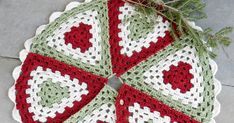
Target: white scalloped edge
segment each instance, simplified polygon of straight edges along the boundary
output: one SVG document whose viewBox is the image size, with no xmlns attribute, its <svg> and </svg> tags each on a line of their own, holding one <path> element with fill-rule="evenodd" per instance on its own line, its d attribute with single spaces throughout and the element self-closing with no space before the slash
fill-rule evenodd
<svg viewBox="0 0 234 123">
<path fill-rule="evenodd" d="M 16 108 L 15 95 L 15 85 L 18 78 L 20 76 L 21 70 L 22 65 L 27 56 L 30 51 L 30 49 L 33 39 L 45 29 L 47 25 L 42 25 L 37 28 L 37 29 L 34 37 L 25 41 L 24 45 L 25 49 L 21 50 L 19 54 L 19 58 L 21 62 L 21 65 L 14 68 L 12 75 L 15 81 L 14 85 L 10 88 L 8 92 L 8 96 L 13 103 L 14 103 L 14 107 L 12 113 L 12 115 L 13 119 L 20 123 L 22 123 L 22 121 L 19 112 Z M 210 58 L 210 63 L 212 70 L 214 78 L 215 94 L 214 108 L 212 118 L 210 122 L 211 123 L 216 123 L 214 119 L 220 112 L 220 108 L 221 108 L 219 101 L 217 100 L 217 96 L 221 91 L 221 86 L 222 88 L 220 81 L 218 81 L 215 77 L 215 75 L 218 69 L 218 67 L 215 61 L 211 59 Z M 79 5 L 90 2 L 93 0 L 85 0 L 84 2 L 80 2 L 76 1 L 69 3 L 66 7 L 64 12 L 53 12 L 49 18 L 49 23 L 53 22 L 55 20 L 61 16 L 61 14 L 74 8 L 78 6 Z M 199 31 L 203 31 L 201 27 L 197 26 L 196 26 L 195 22 L 188 22 L 191 27 Z"/>
<path fill-rule="evenodd" d="M 188 24 L 193 28 L 199 31 L 203 32 L 203 29 L 201 27 L 197 26 L 196 27 L 196 23 L 192 21 L 187 21 Z"/>
<path fill-rule="evenodd" d="M 19 54 L 19 58 L 21 62 L 21 65 L 17 66 L 13 71 L 12 75 L 15 81 L 14 85 L 10 88 L 8 92 L 8 96 L 13 103 L 14 103 L 14 107 L 12 111 L 12 115 L 13 119 L 20 123 L 22 123 L 22 121 L 19 112 L 16 108 L 16 104 L 15 99 L 16 99 L 15 94 L 16 94 L 15 89 L 15 85 L 18 78 L 20 76 L 21 70 L 22 65 L 27 56 L 30 51 L 30 49 L 33 39 L 38 35 L 45 29 L 47 25 L 40 25 L 36 30 L 35 36 L 32 38 L 25 41 L 24 45 L 25 49 L 21 50 Z M 50 17 L 49 18 L 49 23 L 53 22 L 55 20 L 61 16 L 61 14 L 74 8 L 78 6 L 79 5 L 93 1 L 91 0 L 86 0 L 83 2 L 77 2 L 79 1 L 70 2 L 66 7 L 64 12 L 56 12 L 52 13 Z"/>
<path fill-rule="evenodd" d="M 220 92 L 221 92 L 222 88 L 221 82 L 216 78 L 215 77 L 216 74 L 218 70 L 218 67 L 215 61 L 211 59 L 209 59 L 209 61 L 212 71 L 214 77 L 214 81 L 215 91 L 214 89 L 215 93 L 214 91 L 215 96 L 214 103 L 214 109 L 212 113 L 213 113 L 211 121 L 208 123 L 216 123 L 215 119 L 214 118 L 219 114 L 221 109 L 221 105 L 218 100 L 217 97 Z M 203 29 L 201 27 L 197 26 L 195 22 L 189 21 L 188 20 L 188 24 L 193 28 L 199 31 L 203 32 Z M 208 49 L 211 50 L 212 50 L 212 48 Z"/>
</svg>

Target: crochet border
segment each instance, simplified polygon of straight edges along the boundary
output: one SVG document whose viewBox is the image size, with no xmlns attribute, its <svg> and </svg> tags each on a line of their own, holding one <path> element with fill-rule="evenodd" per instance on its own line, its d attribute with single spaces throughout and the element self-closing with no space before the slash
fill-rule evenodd
<svg viewBox="0 0 234 123">
<path fill-rule="evenodd" d="M 34 38 L 43 31 L 46 27 L 46 25 L 42 25 L 37 28 L 37 29 L 34 37 L 29 39 L 25 41 L 24 45 L 25 49 L 21 50 L 19 54 L 19 58 L 21 62 L 21 65 L 17 66 L 13 71 L 12 75 L 15 81 L 16 82 L 21 73 L 21 68 L 23 63 L 27 56 L 30 51 L 31 45 Z M 215 76 L 218 70 L 218 67 L 215 61 L 211 59 L 210 60 L 210 65 L 212 68 L 213 75 L 214 77 L 215 95 L 214 108 L 212 118 L 210 122 L 211 123 L 216 123 L 215 119 L 214 119 L 220 112 L 221 106 L 217 98 L 217 96 L 221 91 L 222 87 L 220 82 Z M 13 103 L 14 103 L 14 107 L 12 111 L 12 115 L 13 119 L 20 123 L 22 123 L 21 118 L 19 112 L 16 108 L 15 95 L 15 82 L 14 85 L 10 88 L 8 92 L 8 96 Z M 53 12 L 49 18 L 49 22 L 48 24 L 52 22 L 59 17 L 60 17 L 61 14 L 78 6 L 79 5 L 87 3 L 93 1 L 91 0 L 86 0 L 83 2 L 77 2 L 77 1 L 69 3 L 66 7 L 64 12 Z M 195 22 L 189 22 L 190 26 L 197 30 L 202 31 L 202 28 L 198 26 L 196 26 Z"/>
</svg>

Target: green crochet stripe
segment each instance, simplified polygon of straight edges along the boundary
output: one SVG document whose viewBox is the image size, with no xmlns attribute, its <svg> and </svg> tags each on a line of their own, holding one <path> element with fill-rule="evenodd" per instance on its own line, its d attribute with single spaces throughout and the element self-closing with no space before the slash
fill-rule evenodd
<svg viewBox="0 0 234 123">
<path fill-rule="evenodd" d="M 68 64 L 73 65 L 77 67 L 100 76 L 107 77 L 111 75 L 112 73 L 109 48 L 110 48 L 109 44 L 108 19 L 107 0 L 96 0 L 88 3 L 79 5 L 79 6 L 74 8 L 71 10 L 65 12 L 58 18 L 47 26 L 45 30 L 40 34 L 36 36 L 31 47 L 31 51 L 42 55 L 51 57 Z M 101 34 L 100 33 L 102 40 L 101 44 L 102 48 L 101 55 L 101 60 L 96 66 L 92 65 L 86 64 L 78 60 L 73 59 L 69 56 L 64 55 L 62 52 L 55 51 L 57 50 L 47 45 L 46 38 L 52 35 L 53 32 L 63 23 L 64 23 L 70 18 L 74 16 L 79 13 L 81 13 L 86 11 L 89 10 L 97 11 L 99 15 L 98 16 L 100 22 Z"/>
<path fill-rule="evenodd" d="M 115 98 L 116 100 L 117 93 L 114 89 L 107 85 L 106 84 L 103 88 L 95 98 L 87 105 L 80 110 L 80 111 L 73 115 L 64 122 L 65 123 L 75 123 L 82 120 L 83 119 L 88 115 L 92 113 L 95 110 L 100 108 L 98 107 L 100 107 L 105 104 L 109 103 L 114 104 L 115 102 Z"/>
<path fill-rule="evenodd" d="M 59 82 L 57 83 L 53 83 L 51 79 L 49 79 L 40 85 L 41 90 L 42 91 L 38 92 L 38 96 L 41 97 L 41 101 L 38 103 L 44 107 L 48 107 L 51 108 L 53 104 L 58 103 L 60 103 L 63 98 L 68 98 L 69 96 L 69 92 L 68 87 L 61 87 Z"/>
<path fill-rule="evenodd" d="M 199 105 L 197 109 L 196 109 L 189 105 L 182 104 L 182 102 L 178 101 L 172 99 L 172 97 L 163 95 L 160 91 L 158 91 L 142 82 L 144 81 L 143 76 L 144 70 L 148 70 L 149 69 L 154 65 L 171 54 L 172 54 L 189 45 L 193 44 L 193 46 L 195 46 L 196 51 L 198 50 L 197 45 L 196 41 L 195 43 L 191 38 L 185 38 L 184 40 L 176 41 L 171 45 L 166 48 L 162 51 L 159 52 L 145 61 L 141 63 L 134 67 L 123 75 L 121 77 L 122 80 L 133 87 L 134 87 L 146 93 L 159 100 L 173 108 L 186 114 L 199 121 L 204 123 L 208 123 L 210 120 L 212 116 L 213 107 L 214 99 L 214 91 L 213 74 L 211 68 L 209 64 L 209 58 L 207 54 L 203 54 L 203 56 L 199 56 L 200 60 L 199 65 L 203 66 L 202 67 L 203 83 L 204 87 L 203 96 L 203 102 Z M 198 52 L 194 54 L 198 55 Z"/>
<path fill-rule="evenodd" d="M 154 23 L 153 20 L 147 18 L 149 17 L 142 15 L 144 14 L 135 14 L 137 15 L 133 15 L 129 20 L 129 23 L 128 30 L 130 30 L 129 38 L 133 41 L 135 41 L 141 38 L 147 38 L 147 35 L 154 30 L 154 26 L 151 25 L 155 25 L 155 21 Z"/>
</svg>

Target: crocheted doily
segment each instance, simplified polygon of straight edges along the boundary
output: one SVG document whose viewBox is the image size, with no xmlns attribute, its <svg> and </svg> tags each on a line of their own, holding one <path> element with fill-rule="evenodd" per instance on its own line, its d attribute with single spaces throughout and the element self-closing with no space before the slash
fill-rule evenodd
<svg viewBox="0 0 234 123">
<path fill-rule="evenodd" d="M 155 20 L 150 20 L 145 16 L 137 12 L 135 7 L 120 0 L 88 0 L 82 3 L 76 2 L 69 3 L 64 12 L 56 12 L 51 15 L 49 24 L 41 26 L 36 30 L 36 36 L 30 39 L 25 42 L 25 49 L 20 52 L 20 59 L 23 64 L 15 68 L 13 74 L 15 84 L 9 91 L 9 96 L 15 104 L 13 115 L 14 119 L 22 123 L 45 122 L 50 123 L 54 122 L 59 123 L 63 122 L 70 123 L 102 123 L 106 122 L 111 123 L 123 123 L 127 122 L 134 123 L 144 123 L 148 122 L 159 123 L 201 123 L 215 122 L 213 118 L 219 113 L 220 106 L 216 98 L 221 88 L 220 84 L 215 77 L 217 69 L 216 63 L 210 59 L 207 54 L 199 55 L 196 42 L 190 37 L 186 37 L 182 40 L 174 41 L 170 32 L 172 26 L 166 19 L 159 15 L 155 15 Z M 124 83 L 117 91 L 108 85 L 108 79 L 115 75 Z M 196 26 L 193 22 L 189 22 L 193 28 L 201 30 L 201 28 Z"/>
</svg>

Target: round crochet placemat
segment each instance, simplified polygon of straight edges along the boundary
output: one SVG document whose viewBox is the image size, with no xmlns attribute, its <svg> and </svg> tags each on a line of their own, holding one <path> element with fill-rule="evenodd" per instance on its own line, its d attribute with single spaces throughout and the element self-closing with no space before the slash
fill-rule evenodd
<svg viewBox="0 0 234 123">
<path fill-rule="evenodd" d="M 134 6 L 119 0 L 87 0 L 83 3 L 73 2 L 69 4 L 64 12 L 56 12 L 51 15 L 49 20 L 49 24 L 40 26 L 36 32 L 36 36 L 30 39 L 25 42 L 25 49 L 20 52 L 21 65 L 15 68 L 13 75 L 15 82 L 14 86 L 9 90 L 9 97 L 15 104 L 13 111 L 13 117 L 16 121 L 25 123 L 44 122 L 50 123 L 54 122 L 59 123 L 63 122 L 68 123 L 128 123 L 215 123 L 214 117 L 220 112 L 220 105 L 216 98 L 221 89 L 221 85 L 215 77 L 217 70 L 217 66 L 215 62 L 209 58 L 208 54 L 199 55 L 197 45 L 192 38 L 188 36 L 181 40 L 174 40 L 171 34 L 172 25 L 168 20 L 159 15 L 155 15 L 155 22 L 152 22 L 144 16 L 137 13 Z M 108 84 L 108 79 L 116 75 L 121 80 L 122 84 L 118 90 L 111 88 Z M 188 22 L 193 29 L 203 30 L 192 22 Z"/>
</svg>

